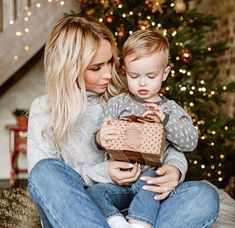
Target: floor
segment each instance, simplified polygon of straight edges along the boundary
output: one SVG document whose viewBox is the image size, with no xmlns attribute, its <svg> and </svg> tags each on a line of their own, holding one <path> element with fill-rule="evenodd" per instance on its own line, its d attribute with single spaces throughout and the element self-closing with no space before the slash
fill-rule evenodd
<svg viewBox="0 0 235 228">
<path fill-rule="evenodd" d="M 6 188 L 7 187 L 0 188 L 0 227 L 3 228 L 37 228 L 41 227 L 37 210 L 30 198 L 27 189 L 27 184 L 26 180 L 23 180 L 15 185 L 14 187 Z"/>
</svg>

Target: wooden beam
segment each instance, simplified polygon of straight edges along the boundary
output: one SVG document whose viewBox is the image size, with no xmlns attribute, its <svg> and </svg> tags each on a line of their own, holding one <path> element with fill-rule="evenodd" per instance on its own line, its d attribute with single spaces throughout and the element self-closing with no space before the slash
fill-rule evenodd
<svg viewBox="0 0 235 228">
<path fill-rule="evenodd" d="M 17 8 L 17 0 L 12 0 L 12 6 L 13 4 L 12 10 L 13 20 L 15 21 L 16 20 L 18 15 Z"/>
<path fill-rule="evenodd" d="M 3 29 L 3 2 L 4 1 L 0 0 L 0 33 Z"/>
</svg>

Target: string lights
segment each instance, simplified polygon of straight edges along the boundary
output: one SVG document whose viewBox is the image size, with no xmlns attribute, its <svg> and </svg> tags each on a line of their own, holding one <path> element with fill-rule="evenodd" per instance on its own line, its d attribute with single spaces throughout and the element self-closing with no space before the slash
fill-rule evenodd
<svg viewBox="0 0 235 228">
<path fill-rule="evenodd" d="M 62 6 L 66 5 L 65 4 L 65 1 L 51 0 L 46 1 L 48 2 L 43 1 L 43 3 L 40 1 L 33 1 L 30 6 L 25 6 L 22 18 L 22 26 L 21 28 L 17 28 L 17 30 L 15 33 L 15 35 L 19 38 L 19 42 L 21 43 L 23 52 L 29 52 L 31 47 L 30 46 L 30 45 L 26 43 L 24 38 L 27 36 L 30 36 L 30 30 L 28 27 L 30 20 L 33 15 L 33 12 L 37 13 L 36 12 L 37 10 L 41 10 L 42 4 L 49 4 L 53 2 L 53 1 L 56 2 Z M 15 53 L 13 56 L 13 60 L 17 61 L 18 60 L 20 59 L 21 53 Z M 15 22 L 12 18 L 9 22 L 10 25 L 13 25 Z"/>
</svg>

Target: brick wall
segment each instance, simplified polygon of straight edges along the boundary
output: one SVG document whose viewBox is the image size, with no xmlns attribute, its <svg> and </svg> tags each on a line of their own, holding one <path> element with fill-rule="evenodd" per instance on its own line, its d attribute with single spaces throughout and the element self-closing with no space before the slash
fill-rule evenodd
<svg viewBox="0 0 235 228">
<path fill-rule="evenodd" d="M 211 14 L 217 17 L 216 24 L 215 28 L 208 35 L 208 41 L 227 41 L 228 46 L 228 50 L 223 55 L 218 58 L 218 62 L 220 69 L 219 81 L 223 83 L 232 82 L 230 81 L 235 81 L 235 9 L 234 11 L 235 5 L 235 0 L 194 0 L 193 5 L 202 12 L 207 14 Z M 224 108 L 230 113 L 228 114 L 235 116 L 235 92 L 230 94 L 226 95 L 226 100 L 228 101 Z"/>
</svg>

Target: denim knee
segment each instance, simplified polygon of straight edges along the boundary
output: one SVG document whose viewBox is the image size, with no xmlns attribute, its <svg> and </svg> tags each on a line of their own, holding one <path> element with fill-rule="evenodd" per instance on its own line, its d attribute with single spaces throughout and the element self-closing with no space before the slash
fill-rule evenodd
<svg viewBox="0 0 235 228">
<path fill-rule="evenodd" d="M 49 159 L 43 159 L 38 162 L 32 169 L 29 175 L 28 181 L 29 185 L 30 183 L 34 185 L 36 187 L 44 186 L 45 184 L 45 179 L 49 187 L 51 183 L 52 184 L 55 185 L 63 179 L 65 182 L 69 182 L 71 185 L 69 176 L 71 176 L 78 180 L 81 186 L 85 185 L 84 184 L 84 181 L 82 177 L 74 170 L 71 167 L 60 160 L 52 158 L 47 158 Z"/>
<path fill-rule="evenodd" d="M 207 183 L 202 181 L 199 181 L 198 184 L 198 188 L 200 188 L 200 190 L 199 192 L 201 200 L 205 199 L 205 204 L 209 205 L 207 213 L 211 213 L 212 217 L 217 214 L 216 218 L 217 217 L 219 212 L 219 197 L 218 193 L 214 187 Z"/>
<path fill-rule="evenodd" d="M 198 220 L 197 222 L 201 225 L 198 227 L 207 227 L 215 221 L 218 216 L 219 210 L 219 197 L 217 191 L 209 184 L 205 182 L 201 181 L 190 181 L 188 182 L 183 182 L 179 187 L 180 191 L 182 191 L 182 194 L 186 194 L 188 201 L 189 208 L 188 208 L 193 216 L 193 217 Z M 184 192 L 186 189 L 187 193 Z M 176 191 L 177 193 L 177 188 Z"/>
</svg>

